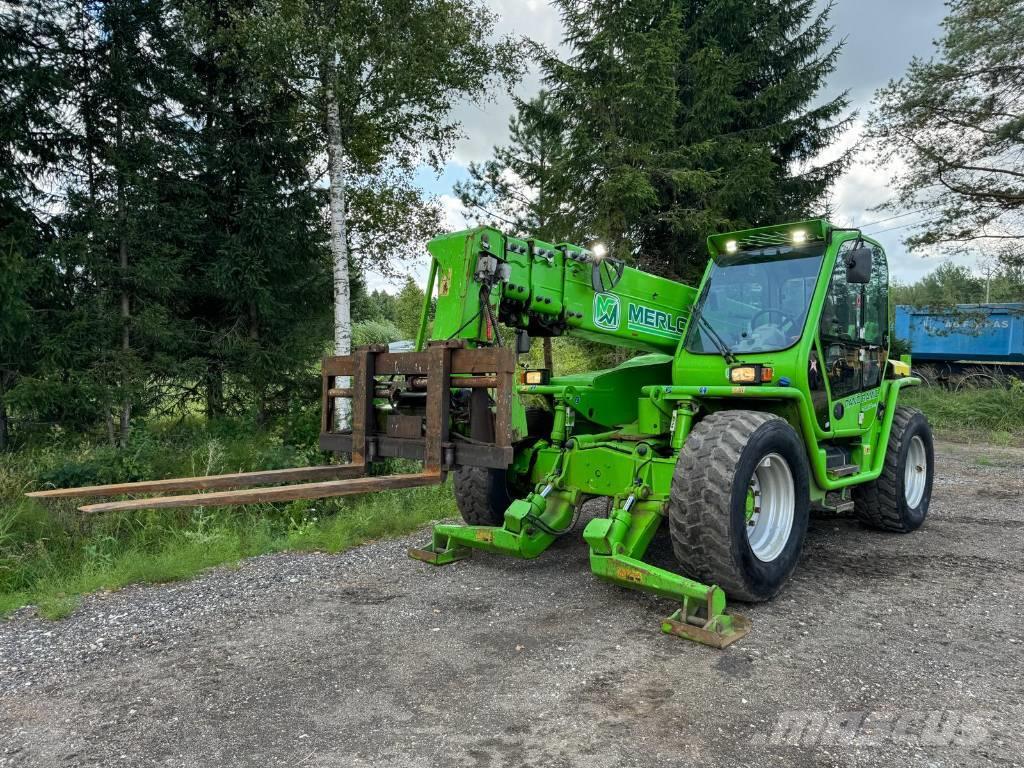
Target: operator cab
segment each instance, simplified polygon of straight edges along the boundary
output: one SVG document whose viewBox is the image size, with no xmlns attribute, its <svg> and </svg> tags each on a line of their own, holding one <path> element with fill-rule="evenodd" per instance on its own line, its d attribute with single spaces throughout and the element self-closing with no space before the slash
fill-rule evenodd
<svg viewBox="0 0 1024 768">
<path fill-rule="evenodd" d="M 723 254 L 714 260 L 696 309 L 704 322 L 691 324 L 685 343 L 686 350 L 698 354 L 708 353 L 719 354 L 721 350 L 715 342 L 715 333 L 732 353 L 761 353 L 781 351 L 793 345 L 800 339 L 820 271 L 826 247 L 824 242 L 813 242 L 799 246 L 775 246 Z"/>
<path fill-rule="evenodd" d="M 847 407 L 854 397 L 880 386 L 888 353 L 888 272 L 885 254 L 877 244 L 862 237 L 859 232 L 836 229 L 823 220 L 791 224 L 709 237 L 711 260 L 683 339 L 683 350 L 694 355 L 723 357 L 727 368 L 742 362 L 770 364 L 772 375 L 758 383 L 772 383 L 784 377 L 794 384 L 806 381 L 819 426 L 824 432 L 865 427 L 871 418 Z M 707 363 L 695 365 L 693 359 L 685 365 L 707 371 Z"/>
</svg>

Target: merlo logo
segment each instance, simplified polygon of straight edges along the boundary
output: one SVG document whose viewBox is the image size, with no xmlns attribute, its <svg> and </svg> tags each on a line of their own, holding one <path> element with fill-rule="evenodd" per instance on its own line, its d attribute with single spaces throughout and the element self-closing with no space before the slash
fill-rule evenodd
<svg viewBox="0 0 1024 768">
<path fill-rule="evenodd" d="M 613 294 L 597 293 L 594 297 L 593 313 L 595 326 L 602 329 L 614 331 L 618 330 L 620 319 L 620 302 L 618 296 Z"/>
</svg>

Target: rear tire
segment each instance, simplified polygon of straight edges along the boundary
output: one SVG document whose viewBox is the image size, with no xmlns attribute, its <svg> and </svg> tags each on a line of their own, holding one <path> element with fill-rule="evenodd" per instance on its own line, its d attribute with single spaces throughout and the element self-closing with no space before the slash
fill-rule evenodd
<svg viewBox="0 0 1024 768">
<path fill-rule="evenodd" d="M 694 426 L 682 449 L 674 472 L 669 501 L 669 521 L 673 549 L 684 573 L 707 584 L 716 584 L 732 598 L 753 602 L 767 600 L 777 594 L 794 569 L 799 559 L 809 517 L 809 477 L 803 442 L 786 421 L 772 414 L 753 411 L 725 411 L 711 414 Z"/>
<path fill-rule="evenodd" d="M 470 466 L 461 466 L 454 473 L 453 485 L 456 503 L 463 520 L 469 525 L 502 526 L 504 513 L 513 500 L 508 488 L 507 470 Z"/>
<path fill-rule="evenodd" d="M 929 507 L 934 471 L 934 452 L 932 435 L 926 416 L 916 409 L 902 406 L 896 409 L 886 451 L 886 456 L 881 475 L 874 481 L 852 488 L 856 514 L 865 525 L 881 530 L 902 533 L 912 532 L 923 524 Z"/>
</svg>

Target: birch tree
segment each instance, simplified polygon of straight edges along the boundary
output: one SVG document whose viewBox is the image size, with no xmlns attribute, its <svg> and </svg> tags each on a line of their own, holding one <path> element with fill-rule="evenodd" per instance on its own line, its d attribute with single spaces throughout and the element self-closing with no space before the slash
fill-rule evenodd
<svg viewBox="0 0 1024 768">
<path fill-rule="evenodd" d="M 450 111 L 459 100 L 486 101 L 493 86 L 518 74 L 519 66 L 512 41 L 494 38 L 495 17 L 480 0 L 283 0 L 270 6 L 276 19 L 267 27 L 286 30 L 289 48 L 294 52 L 290 76 L 311 101 L 310 117 L 321 128 L 328 157 L 329 209 L 335 304 L 334 353 L 341 355 L 351 352 L 351 319 L 349 278 L 353 255 L 351 192 L 355 184 L 399 187 L 417 167 L 427 163 L 439 171 L 461 132 Z M 384 252 L 370 249 L 363 255 L 370 265 L 394 270 L 407 258 L 396 246 L 410 243 L 409 231 L 391 231 L 391 247 Z M 423 212 L 429 201 L 406 196 L 403 217 L 415 232 L 431 217 Z M 342 427 L 348 424 L 348 400 L 341 399 L 336 410 Z"/>
</svg>

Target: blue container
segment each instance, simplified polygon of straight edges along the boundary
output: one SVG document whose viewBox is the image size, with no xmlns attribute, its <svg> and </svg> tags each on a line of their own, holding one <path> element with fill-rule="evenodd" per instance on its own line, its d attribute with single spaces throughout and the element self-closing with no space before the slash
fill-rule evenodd
<svg viewBox="0 0 1024 768">
<path fill-rule="evenodd" d="M 1024 363 L 1024 303 L 1008 304 L 988 304 L 958 305 L 954 308 L 920 308 L 907 305 L 897 305 L 895 319 L 895 336 L 910 343 L 912 359 L 916 363 L 928 361 L 1006 363 Z"/>
</svg>

